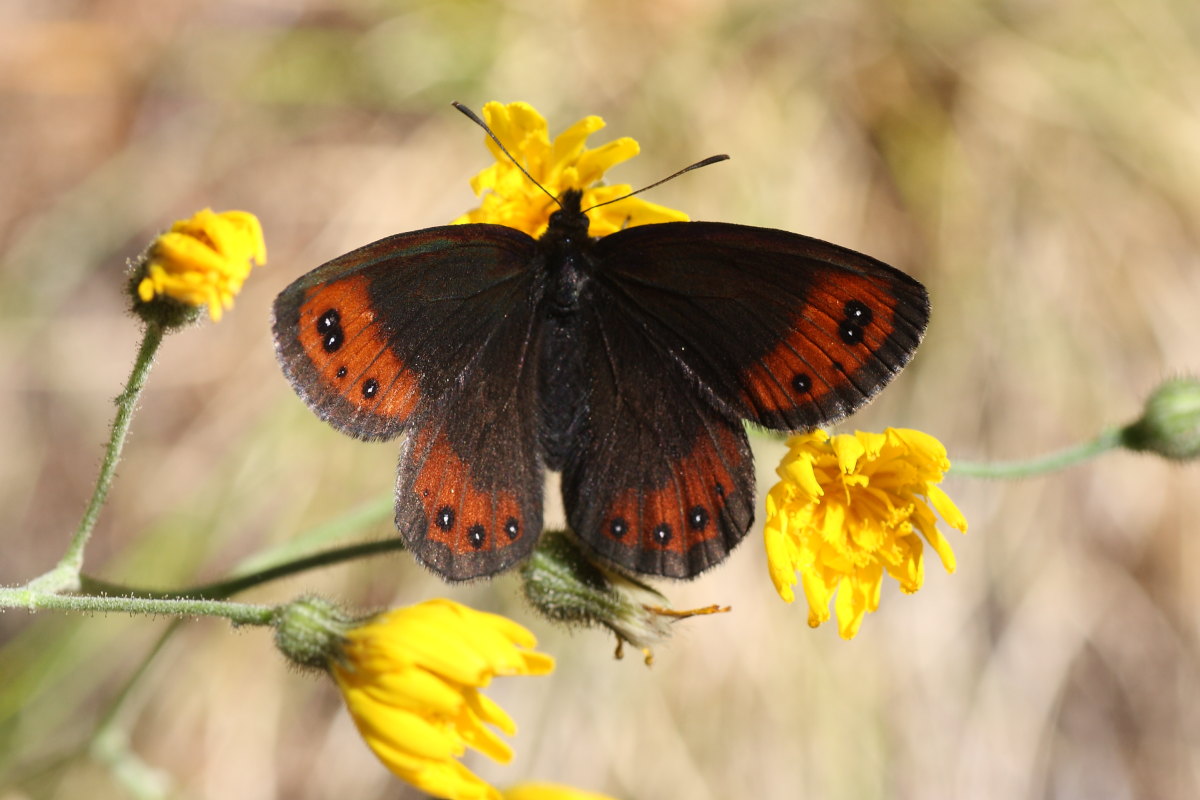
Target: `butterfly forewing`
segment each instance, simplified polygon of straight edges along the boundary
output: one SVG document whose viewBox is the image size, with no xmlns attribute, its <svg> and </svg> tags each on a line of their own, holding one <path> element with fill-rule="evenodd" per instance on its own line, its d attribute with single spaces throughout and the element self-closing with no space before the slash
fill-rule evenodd
<svg viewBox="0 0 1200 800">
<path fill-rule="evenodd" d="M 519 231 L 493 224 L 442 227 L 390 237 L 337 258 L 290 285 L 276 300 L 274 328 L 279 359 L 294 388 L 316 413 L 340 430 L 363 439 L 386 439 L 410 430 L 402 451 L 397 487 L 397 526 L 418 559 L 451 580 L 465 579 L 498 571 L 529 554 L 540 532 L 543 477 L 532 410 L 536 405 L 535 310 L 542 275 L 534 269 L 535 241 Z"/>
<path fill-rule="evenodd" d="M 639 226 L 597 240 L 593 253 L 597 279 L 636 314 L 639 325 L 694 379 L 699 389 L 727 413 L 781 430 L 811 429 L 840 419 L 866 403 L 907 363 L 923 335 L 930 312 L 925 288 L 908 276 L 872 258 L 826 242 L 783 231 L 719 223 L 690 222 Z"/>
</svg>

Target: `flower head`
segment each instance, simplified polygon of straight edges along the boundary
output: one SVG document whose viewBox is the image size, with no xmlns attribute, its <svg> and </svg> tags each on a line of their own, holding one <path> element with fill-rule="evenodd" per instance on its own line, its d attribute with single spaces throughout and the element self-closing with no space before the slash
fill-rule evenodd
<svg viewBox="0 0 1200 800">
<path fill-rule="evenodd" d="M 146 309 L 156 301 L 190 310 L 206 305 L 212 320 L 219 321 L 223 311 L 232 307 L 233 298 L 239 292 L 253 265 L 266 264 L 266 252 L 261 226 L 255 215 L 241 211 L 213 212 L 204 208 L 189 219 L 176 221 L 168 231 L 158 236 L 134 271 L 135 307 L 144 317 Z"/>
<path fill-rule="evenodd" d="M 949 573 L 956 569 L 953 551 L 938 529 L 934 509 L 948 525 L 965 533 L 968 524 L 951 499 L 937 485 L 950 466 L 945 449 L 936 439 L 920 431 L 889 428 L 882 433 L 859 433 L 832 436 L 820 430 L 790 438 L 789 451 L 776 471 L 783 479 L 768 492 L 765 542 L 771 578 L 784 601 L 793 602 L 797 570 L 810 607 L 809 624 L 814 627 L 830 619 L 829 605 L 835 593 L 839 633 L 848 640 L 856 634 L 866 613 L 877 609 L 884 572 L 892 576 L 906 593 L 916 592 L 924 582 L 923 543 L 929 543 Z"/>
<path fill-rule="evenodd" d="M 624 137 L 592 150 L 586 147 L 586 138 L 606 125 L 598 115 L 585 117 L 550 141 L 546 120 L 530 105 L 518 101 L 506 105 L 491 101 L 483 109 L 484 120 L 509 152 L 541 186 L 557 198 L 567 189 L 583 190 L 582 205 L 584 209 L 619 197 L 632 191 L 629 185 L 596 186 L 608 169 L 636 155 L 640 148 L 635 140 Z M 515 228 L 538 237 L 546 230 L 550 214 L 557 209 L 556 204 L 540 189 L 488 138 L 486 142 L 497 162 L 476 175 L 470 184 L 481 201 L 480 206 L 457 219 L 454 223 L 493 223 Z M 659 222 L 688 220 L 686 214 L 632 197 L 589 213 L 591 237 L 604 236 L 626 227 Z"/>
<path fill-rule="evenodd" d="M 455 800 L 499 800 L 500 793 L 457 761 L 469 746 L 504 764 L 513 758 L 511 749 L 488 725 L 512 736 L 516 728 L 510 716 L 479 691 L 498 675 L 538 675 L 553 670 L 553 658 L 530 650 L 537 643 L 529 631 L 504 617 L 477 611 L 448 600 L 436 599 L 385 613 L 345 632 L 338 655 L 329 666 L 363 739 L 392 772 L 430 795 Z"/>
</svg>

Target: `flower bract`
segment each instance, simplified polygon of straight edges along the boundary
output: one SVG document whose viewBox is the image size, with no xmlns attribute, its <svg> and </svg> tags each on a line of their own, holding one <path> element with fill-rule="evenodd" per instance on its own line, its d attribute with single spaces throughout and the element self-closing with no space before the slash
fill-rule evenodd
<svg viewBox="0 0 1200 800">
<path fill-rule="evenodd" d="M 501 794 L 458 761 L 468 746 L 504 764 L 513 758 L 511 749 L 489 725 L 511 736 L 517 728 L 505 711 L 480 692 L 496 675 L 539 675 L 553 670 L 553 658 L 532 650 L 536 643 L 530 631 L 503 617 L 474 610 L 448 600 L 436 599 L 385 613 L 349 630 L 330 668 L 357 727 L 367 744 L 392 772 L 432 796 L 454 800 L 499 800 Z"/>
<path fill-rule="evenodd" d="M 483 118 L 508 151 L 546 191 L 558 198 L 567 188 L 583 191 L 582 205 L 584 209 L 628 194 L 633 187 L 625 184 L 597 186 L 608 169 L 638 154 L 640 148 L 635 140 L 624 137 L 595 148 L 586 147 L 586 139 L 606 125 L 599 116 L 587 116 L 550 141 L 546 119 L 530 105 L 520 102 L 505 104 L 490 102 L 484 106 Z M 491 223 L 516 228 L 536 237 L 545 231 L 551 213 L 558 209 L 556 203 L 540 189 L 488 138 L 486 143 L 497 161 L 474 177 L 470 185 L 481 199 L 480 206 L 457 219 L 454 223 Z M 596 237 L 607 235 L 625 227 L 669 221 L 685 221 L 689 218 L 681 212 L 632 197 L 589 212 L 589 235 Z"/>
<path fill-rule="evenodd" d="M 266 250 L 260 221 L 251 213 L 240 211 L 214 212 L 205 208 L 188 219 L 175 222 L 170 230 L 160 235 L 150 247 L 136 285 L 137 298 L 143 303 L 149 303 L 156 298 L 165 297 L 191 307 L 206 306 L 212 319 L 218 321 L 224 310 L 231 308 L 233 299 L 240 290 L 252 267 L 266 263 Z"/>
<path fill-rule="evenodd" d="M 949 573 L 955 571 L 955 558 L 949 544 L 938 529 L 935 511 L 950 526 L 965 533 L 968 524 L 962 514 L 938 484 L 950 466 L 944 446 L 932 436 L 915 430 L 887 428 L 883 433 L 860 432 L 832 436 L 820 430 L 790 438 L 788 452 L 776 471 L 782 480 L 769 491 L 764 535 L 770 575 L 778 592 L 785 601 L 793 602 L 797 571 L 809 603 L 809 625 L 816 627 L 830 618 L 830 603 L 834 600 L 840 634 L 849 640 L 857 633 L 866 613 L 877 609 L 884 574 L 892 576 L 906 594 L 918 591 L 924 579 L 923 544 L 928 543 Z"/>
</svg>

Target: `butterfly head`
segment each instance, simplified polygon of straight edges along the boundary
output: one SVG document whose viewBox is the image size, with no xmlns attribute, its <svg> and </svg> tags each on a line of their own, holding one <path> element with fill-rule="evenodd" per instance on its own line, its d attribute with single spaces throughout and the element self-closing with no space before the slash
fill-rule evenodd
<svg viewBox="0 0 1200 800">
<path fill-rule="evenodd" d="M 573 188 L 565 190 L 557 200 L 560 207 L 549 216 L 549 226 L 542 238 L 551 240 L 568 241 L 578 241 L 587 238 L 590 221 L 581 207 L 583 194 L 581 190 Z"/>
</svg>

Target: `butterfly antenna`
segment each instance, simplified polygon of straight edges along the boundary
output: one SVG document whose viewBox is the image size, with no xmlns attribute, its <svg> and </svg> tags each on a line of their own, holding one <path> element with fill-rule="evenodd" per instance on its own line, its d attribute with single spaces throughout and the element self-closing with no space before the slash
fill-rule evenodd
<svg viewBox="0 0 1200 800">
<path fill-rule="evenodd" d="M 451 102 L 454 107 L 483 129 L 505 155 L 530 181 L 542 191 L 561 208 L 561 203 L 558 198 L 542 186 L 505 147 L 496 135 L 484 121 L 470 108 L 459 102 Z"/>
<path fill-rule="evenodd" d="M 727 160 L 731 157 L 725 154 L 711 156 L 684 168 L 656 182 L 617 198 L 594 205 L 583 211 L 586 212 L 607 205 L 618 202 L 656 187 L 693 170 Z"/>
</svg>

